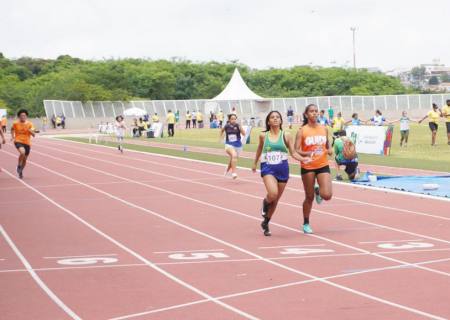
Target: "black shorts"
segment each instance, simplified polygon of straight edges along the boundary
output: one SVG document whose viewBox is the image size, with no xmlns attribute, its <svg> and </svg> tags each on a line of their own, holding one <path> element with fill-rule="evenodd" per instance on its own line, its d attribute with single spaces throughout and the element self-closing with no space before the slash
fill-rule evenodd
<svg viewBox="0 0 450 320">
<path fill-rule="evenodd" d="M 25 155 L 27 155 L 27 157 L 30 153 L 31 148 L 30 145 L 25 144 L 16 142 L 14 143 L 16 148 L 18 149 L 20 148 L 24 148 L 25 150 Z"/>
<path fill-rule="evenodd" d="M 327 165 L 325 166 L 320 168 L 314 169 L 306 169 L 302 167 L 301 170 L 301 175 L 307 174 L 308 173 L 313 172 L 317 175 L 323 173 L 330 173 L 330 169 L 329 165 Z"/>
<path fill-rule="evenodd" d="M 438 129 L 438 124 L 437 124 L 433 122 L 429 122 L 429 127 L 431 131 L 437 131 Z"/>
<path fill-rule="evenodd" d="M 446 125 L 447 133 L 450 134 L 450 122 L 446 122 Z"/>
<path fill-rule="evenodd" d="M 335 159 L 337 164 L 345 166 L 345 170 L 344 170 L 349 176 L 355 173 L 358 166 L 358 162 L 357 161 L 349 162 L 340 162 Z"/>
</svg>

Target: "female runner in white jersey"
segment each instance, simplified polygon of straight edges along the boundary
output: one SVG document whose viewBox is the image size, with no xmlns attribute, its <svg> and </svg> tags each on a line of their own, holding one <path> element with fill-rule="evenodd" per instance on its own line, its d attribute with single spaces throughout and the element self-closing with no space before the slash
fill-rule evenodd
<svg viewBox="0 0 450 320">
<path fill-rule="evenodd" d="M 116 121 L 115 126 L 116 136 L 118 143 L 118 149 L 122 154 L 123 152 L 123 142 L 126 130 L 126 125 L 123 116 L 120 115 L 116 117 Z"/>
</svg>

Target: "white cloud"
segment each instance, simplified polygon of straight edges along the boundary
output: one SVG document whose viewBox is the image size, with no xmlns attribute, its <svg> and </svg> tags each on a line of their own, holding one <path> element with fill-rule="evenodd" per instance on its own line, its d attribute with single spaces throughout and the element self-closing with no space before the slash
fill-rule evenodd
<svg viewBox="0 0 450 320">
<path fill-rule="evenodd" d="M 282 0 L 277 1 L 237 0 L 139 0 L 117 1 L 93 0 L 64 1 L 52 0 L 3 0 L 0 34 L 2 52 L 9 57 L 29 56 L 51 58 L 64 54 L 85 58 L 136 57 L 164 58 L 181 57 L 197 61 L 224 61 L 236 59 L 253 67 L 279 66 L 284 67 L 311 63 L 328 66 L 331 60 L 341 64 L 352 59 L 352 47 L 350 26 L 357 26 L 357 65 L 362 66 L 385 68 L 412 66 L 439 58 L 444 63 L 450 64 L 448 17 L 450 10 L 450 1 L 440 0 L 416 3 L 404 0 L 386 1 L 345 0 L 341 1 L 325 0 L 308 1 Z"/>
</svg>

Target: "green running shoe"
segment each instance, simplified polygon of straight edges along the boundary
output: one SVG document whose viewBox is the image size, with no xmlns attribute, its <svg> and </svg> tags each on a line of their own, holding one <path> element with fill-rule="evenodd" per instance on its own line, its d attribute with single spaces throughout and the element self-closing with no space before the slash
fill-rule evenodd
<svg viewBox="0 0 450 320">
<path fill-rule="evenodd" d="M 319 186 L 317 185 L 315 185 L 314 189 L 315 195 L 315 199 L 317 203 L 317 204 L 321 204 L 322 200 L 323 200 L 320 195 L 319 190 Z"/>
<path fill-rule="evenodd" d="M 310 228 L 310 224 L 304 224 L 303 226 L 303 230 L 305 234 L 313 234 L 313 231 L 311 227 Z"/>
</svg>

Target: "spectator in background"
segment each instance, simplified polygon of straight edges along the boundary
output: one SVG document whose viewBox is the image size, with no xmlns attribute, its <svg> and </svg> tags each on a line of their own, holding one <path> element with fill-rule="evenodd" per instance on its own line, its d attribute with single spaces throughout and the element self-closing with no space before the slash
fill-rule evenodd
<svg viewBox="0 0 450 320">
<path fill-rule="evenodd" d="M 198 128 L 203 128 L 204 124 L 203 123 L 203 115 L 201 111 L 197 111 L 196 116 L 197 121 L 198 125 Z"/>
<path fill-rule="evenodd" d="M 61 117 L 57 116 L 56 115 L 55 121 L 56 127 L 62 126 L 61 125 Z"/>
<path fill-rule="evenodd" d="M 341 112 L 338 112 L 336 117 L 333 119 L 332 123 L 333 137 L 332 146 L 334 146 L 334 142 L 337 137 L 339 136 L 338 133 L 344 129 L 345 121 L 343 117 Z"/>
<path fill-rule="evenodd" d="M 174 135 L 174 128 L 176 120 L 174 113 L 169 109 L 166 117 L 166 121 L 168 126 L 168 135 L 169 137 L 173 137 Z"/>
<path fill-rule="evenodd" d="M 159 121 L 159 117 L 157 113 L 155 112 L 153 116 L 152 117 L 152 123 L 158 123 Z"/>
<path fill-rule="evenodd" d="M 294 118 L 294 112 L 291 106 L 290 105 L 287 111 L 287 117 L 289 128 L 290 129 L 292 129 L 292 126 Z"/>
<path fill-rule="evenodd" d="M 350 138 L 346 137 L 346 132 L 343 130 L 338 132 L 338 136 L 335 141 L 334 145 L 334 149 L 336 165 L 336 180 L 340 181 L 343 180 L 341 173 L 340 167 L 345 165 L 345 171 L 348 175 L 348 179 L 351 180 L 357 178 L 358 172 L 358 159 L 354 143 Z"/>
<path fill-rule="evenodd" d="M 61 114 L 61 125 L 62 129 L 65 129 L 65 127 L 66 121 L 65 123 L 66 118 L 64 114 Z"/>
<path fill-rule="evenodd" d="M 436 134 L 437 134 L 439 118 L 443 115 L 442 114 L 438 107 L 434 102 L 432 105 L 432 110 L 430 110 L 420 121 L 419 119 L 419 124 L 426 118 L 428 117 L 429 123 L 429 127 L 432 133 L 432 139 L 431 146 L 436 146 Z"/>
<path fill-rule="evenodd" d="M 399 122 L 400 124 L 400 135 L 401 133 L 400 147 L 404 146 L 407 147 L 408 140 L 409 134 L 409 122 L 411 121 L 407 115 L 407 112 L 403 110 L 401 118 L 398 120 L 390 122 L 390 124 L 392 124 L 396 122 Z"/>
<path fill-rule="evenodd" d="M 370 120 L 371 124 L 377 126 L 383 126 L 385 124 L 386 120 L 384 116 L 382 115 L 381 111 L 377 109 L 375 112 L 375 114 Z"/>
<path fill-rule="evenodd" d="M 45 132 L 46 132 L 48 121 L 47 117 L 43 116 L 41 119 L 42 123 L 42 131 Z"/>
<path fill-rule="evenodd" d="M 55 130 L 56 128 L 56 117 L 54 113 L 51 118 L 52 125 Z"/>
<path fill-rule="evenodd" d="M 6 133 L 7 127 L 7 119 L 6 115 L 3 115 L 1 119 L 1 129 L 2 133 Z"/>
<path fill-rule="evenodd" d="M 219 123 L 219 128 L 222 128 L 223 127 L 224 113 L 223 114 L 222 110 L 219 110 L 218 114 L 217 115 L 217 119 Z"/>
<path fill-rule="evenodd" d="M 441 111 L 444 118 L 445 119 L 446 127 L 448 141 L 448 145 L 450 145 L 450 99 L 448 100 L 446 100 L 446 105 L 444 106 L 443 107 Z"/>
<path fill-rule="evenodd" d="M 177 125 L 178 128 L 178 124 L 180 119 L 180 114 L 179 110 L 176 110 L 175 115 L 175 121 Z"/>
<path fill-rule="evenodd" d="M 332 106 L 330 105 L 328 108 L 328 116 L 330 123 L 334 118 L 334 111 Z"/>
<path fill-rule="evenodd" d="M 146 123 L 143 120 L 143 118 L 139 118 L 139 121 L 137 122 L 137 126 L 139 134 L 139 136 L 141 136 L 143 131 L 146 131 L 148 127 Z"/>
<path fill-rule="evenodd" d="M 345 125 L 350 124 L 356 126 L 357 126 L 361 125 L 363 121 L 359 119 L 358 114 L 359 113 L 353 113 L 352 115 L 352 119 L 344 123 L 347 124 Z"/>
<path fill-rule="evenodd" d="M 326 119 L 325 115 L 325 111 L 323 110 L 321 110 L 319 116 L 317 120 L 318 123 L 325 126 L 330 126 L 330 122 L 327 117 Z"/>
<path fill-rule="evenodd" d="M 196 128 L 197 126 L 197 116 L 196 111 L 193 111 L 192 114 L 192 128 Z"/>
<path fill-rule="evenodd" d="M 189 128 L 190 130 L 191 126 L 192 114 L 188 111 L 190 110 L 188 110 L 185 117 L 186 119 L 186 127 L 184 128 L 188 129 Z"/>
<path fill-rule="evenodd" d="M 132 131 L 133 133 L 133 137 L 139 137 L 140 135 L 138 124 L 138 122 L 136 118 L 134 118 L 133 121 L 133 127 Z"/>
</svg>

